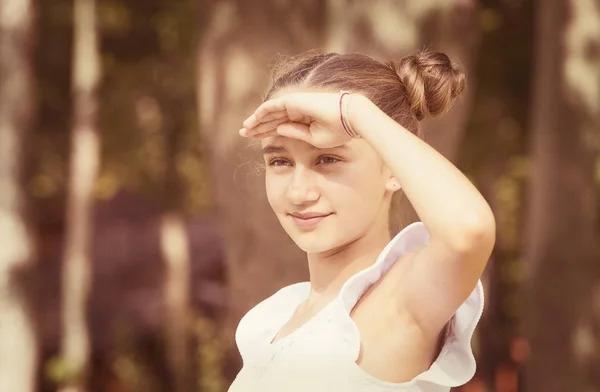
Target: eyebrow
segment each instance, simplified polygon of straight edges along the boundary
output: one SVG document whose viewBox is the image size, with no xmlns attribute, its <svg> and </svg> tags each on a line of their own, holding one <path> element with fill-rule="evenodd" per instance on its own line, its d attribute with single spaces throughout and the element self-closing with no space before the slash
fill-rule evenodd
<svg viewBox="0 0 600 392">
<path fill-rule="evenodd" d="M 267 145 L 262 149 L 263 155 L 265 155 L 283 153 L 287 151 L 285 147 L 276 145 Z M 341 145 L 336 147 L 323 149 L 312 146 L 309 147 L 314 150 L 328 150 L 347 151 L 348 149 L 349 148 L 345 145 Z"/>
<path fill-rule="evenodd" d="M 264 155 L 280 153 L 284 152 L 287 150 L 282 146 L 271 145 L 267 145 L 262 149 L 263 155 Z"/>
</svg>

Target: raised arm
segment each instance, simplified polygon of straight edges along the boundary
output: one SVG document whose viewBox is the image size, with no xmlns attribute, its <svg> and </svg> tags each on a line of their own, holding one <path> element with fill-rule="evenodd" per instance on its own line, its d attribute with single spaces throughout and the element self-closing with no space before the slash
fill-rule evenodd
<svg viewBox="0 0 600 392">
<path fill-rule="evenodd" d="M 354 95 L 348 103 L 348 116 L 353 128 L 377 151 L 401 185 L 407 197 L 430 233 L 429 244 L 413 255 L 407 285 L 401 288 L 401 295 L 405 296 L 405 303 L 422 326 L 436 330 L 441 329 L 474 288 L 490 256 L 495 240 L 495 220 L 489 205 L 469 180 L 451 163 L 433 148 L 390 118 L 369 100 L 361 95 Z"/>
</svg>

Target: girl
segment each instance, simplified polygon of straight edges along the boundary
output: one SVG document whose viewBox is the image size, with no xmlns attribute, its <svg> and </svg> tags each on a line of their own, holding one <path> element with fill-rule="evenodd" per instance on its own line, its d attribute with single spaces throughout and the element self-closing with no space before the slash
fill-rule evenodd
<svg viewBox="0 0 600 392">
<path fill-rule="evenodd" d="M 424 52 L 386 65 L 362 54 L 316 54 L 295 63 L 275 78 L 264 102 L 243 124 L 240 136 L 261 139 L 266 166 L 266 190 L 269 202 L 286 232 L 307 255 L 311 281 L 287 286 L 249 311 L 239 323 L 235 338 L 244 363 L 229 392 L 264 391 L 346 391 L 447 391 L 472 379 L 476 366 L 469 342 L 483 310 L 483 292 L 479 278 L 493 249 L 496 223 L 487 202 L 461 172 L 419 137 L 418 120 L 444 112 L 464 88 L 464 76 L 443 53 Z M 422 221 L 411 224 L 390 240 L 388 227 L 392 196 L 402 189 Z"/>
</svg>

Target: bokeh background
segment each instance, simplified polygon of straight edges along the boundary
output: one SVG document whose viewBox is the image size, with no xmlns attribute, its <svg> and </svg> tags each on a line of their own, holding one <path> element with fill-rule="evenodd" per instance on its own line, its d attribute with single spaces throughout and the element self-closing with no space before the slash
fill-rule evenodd
<svg viewBox="0 0 600 392">
<path fill-rule="evenodd" d="M 360 51 L 384 60 L 396 59 L 424 48 L 446 52 L 468 72 L 468 90 L 450 113 L 441 119 L 424 121 L 428 141 L 462 169 L 483 193 L 497 215 L 497 243 L 484 277 L 487 306 L 473 343 L 478 361 L 477 375 L 461 392 L 600 392 L 600 155 L 600 0 L 0 0 L 0 392 L 86 392 L 224 392 L 241 365 L 232 340 L 237 322 L 248 309 L 284 285 L 308 278 L 304 256 L 283 233 L 266 202 L 256 147 L 236 135 L 242 121 L 260 102 L 269 78 L 269 66 L 279 58 L 312 49 L 343 52 Z M 416 219 L 407 208 L 404 224 Z"/>
</svg>

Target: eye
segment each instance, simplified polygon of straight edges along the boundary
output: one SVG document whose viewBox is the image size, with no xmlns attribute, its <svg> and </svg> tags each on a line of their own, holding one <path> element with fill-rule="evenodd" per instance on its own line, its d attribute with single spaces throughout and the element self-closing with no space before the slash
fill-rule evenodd
<svg viewBox="0 0 600 392">
<path fill-rule="evenodd" d="M 284 159 L 280 158 L 276 158 L 269 161 L 269 166 L 273 166 L 277 167 L 282 166 L 288 166 L 292 164 L 288 161 Z"/>
<path fill-rule="evenodd" d="M 318 158 L 317 163 L 318 164 L 324 164 L 328 165 L 329 164 L 333 164 L 340 161 L 341 160 L 337 158 L 332 156 L 322 156 Z"/>
</svg>

